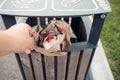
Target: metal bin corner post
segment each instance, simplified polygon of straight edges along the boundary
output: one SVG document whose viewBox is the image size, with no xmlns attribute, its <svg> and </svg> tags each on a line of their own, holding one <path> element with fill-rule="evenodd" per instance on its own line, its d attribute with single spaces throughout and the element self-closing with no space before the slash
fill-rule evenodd
<svg viewBox="0 0 120 80">
<path fill-rule="evenodd" d="M 104 22 L 106 18 L 107 14 L 96 14 L 95 16 L 94 14 L 93 21 L 90 33 L 89 37 L 88 42 L 95 45 L 96 47 L 98 42 L 98 41 L 100 37 L 101 32 L 104 24 Z M 86 69 L 86 73 L 84 79 L 85 80 L 89 69 L 94 55 L 96 48 L 93 48 L 92 52 L 88 66 L 87 71 Z"/>
</svg>

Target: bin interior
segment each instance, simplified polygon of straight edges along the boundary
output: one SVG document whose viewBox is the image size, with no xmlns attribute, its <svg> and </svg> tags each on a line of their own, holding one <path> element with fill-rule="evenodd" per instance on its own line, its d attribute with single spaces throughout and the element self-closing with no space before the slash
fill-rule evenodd
<svg viewBox="0 0 120 80">
<path fill-rule="evenodd" d="M 86 41 L 87 37 L 85 26 L 83 21 L 81 17 L 68 17 L 62 18 L 64 17 L 59 18 L 61 17 L 57 18 L 50 17 L 48 18 L 44 17 L 40 18 L 39 16 L 40 21 L 39 19 L 40 23 L 41 26 L 44 30 L 48 24 L 49 24 L 51 20 L 63 20 L 67 22 L 67 23 L 71 25 L 71 29 L 72 28 L 74 33 L 77 37 L 77 39 L 73 38 L 71 40 L 72 43 L 79 42 L 81 42 Z M 37 18 L 39 17 L 29 17 L 26 22 L 27 23 L 32 26 L 34 26 L 38 24 Z"/>
</svg>

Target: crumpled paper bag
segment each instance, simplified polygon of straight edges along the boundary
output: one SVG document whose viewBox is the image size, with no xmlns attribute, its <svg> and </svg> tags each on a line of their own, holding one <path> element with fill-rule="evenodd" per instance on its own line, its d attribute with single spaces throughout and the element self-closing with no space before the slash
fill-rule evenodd
<svg viewBox="0 0 120 80">
<path fill-rule="evenodd" d="M 40 52 L 40 53 L 45 55 L 48 56 L 62 56 L 67 54 L 71 46 L 70 38 L 76 38 L 76 37 L 72 30 L 70 25 L 64 21 L 60 20 L 53 20 L 53 22 L 52 20 L 44 30 L 39 26 L 38 25 L 33 28 L 31 32 L 31 36 L 34 38 L 35 44 L 34 48 L 36 52 Z"/>
</svg>

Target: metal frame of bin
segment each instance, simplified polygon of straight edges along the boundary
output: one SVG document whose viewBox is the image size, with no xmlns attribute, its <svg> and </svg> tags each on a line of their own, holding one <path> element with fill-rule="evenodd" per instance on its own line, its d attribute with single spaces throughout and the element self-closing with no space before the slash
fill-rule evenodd
<svg viewBox="0 0 120 80">
<path fill-rule="evenodd" d="M 82 55 L 79 57 L 82 58 L 83 53 L 83 51 L 86 49 L 90 49 L 88 48 L 92 49 L 92 54 L 91 54 L 89 62 L 87 68 L 85 72 L 84 79 L 82 80 L 85 80 L 86 77 L 91 63 L 92 59 L 94 55 L 95 50 L 97 45 L 97 43 L 99 39 L 100 35 L 104 22 L 105 18 L 106 18 L 106 14 L 95 14 L 93 18 L 93 21 L 89 36 L 88 41 L 76 43 L 73 43 L 71 48 L 70 51 L 80 51 L 81 49 L 81 53 Z M 11 26 L 17 23 L 16 22 L 16 21 L 14 16 L 2 15 L 2 18 L 4 22 L 5 26 L 7 29 Z M 15 54 L 17 60 L 19 65 L 20 70 L 22 74 L 24 80 L 26 80 L 26 78 L 22 64 L 22 62 L 21 62 L 19 54 Z M 76 75 L 75 80 L 78 80 L 78 75 L 80 67 L 79 69 L 79 67 L 81 64 L 81 59 L 78 60 L 80 60 L 78 66 L 76 73 Z M 57 66 L 57 57 L 54 57 L 54 65 Z M 57 80 L 57 72 L 55 75 L 55 80 Z M 34 80 L 35 80 L 35 73 L 33 76 Z M 42 73 L 44 73 L 44 77 L 46 77 L 45 72 Z M 32 65 L 32 62 L 30 58 L 30 62 Z M 44 63 L 43 62 L 43 67 L 45 67 Z M 67 77 L 65 77 L 65 80 L 67 80 Z M 31 58 L 31 55 L 28 56 Z M 54 69 L 57 70 L 57 68 Z M 43 79 L 46 80 L 46 78 Z M 33 65 L 32 68 L 33 69 Z M 33 71 L 35 70 L 31 70 Z M 67 64 L 68 66 L 68 63 Z"/>
</svg>

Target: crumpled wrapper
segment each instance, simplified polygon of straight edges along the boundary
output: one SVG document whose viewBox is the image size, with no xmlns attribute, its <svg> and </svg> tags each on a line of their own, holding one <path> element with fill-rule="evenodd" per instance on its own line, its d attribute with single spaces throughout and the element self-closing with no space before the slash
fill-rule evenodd
<svg viewBox="0 0 120 80">
<path fill-rule="evenodd" d="M 38 52 L 47 56 L 62 56 L 67 54 L 71 46 L 70 38 L 76 38 L 76 37 L 72 30 L 70 25 L 64 21 L 58 20 L 54 20 L 49 23 L 51 24 L 48 24 L 48 25 L 44 30 L 39 26 L 38 25 L 34 27 L 33 28 L 31 32 L 31 36 L 34 38 L 35 44 L 34 48 L 36 52 Z"/>
</svg>

